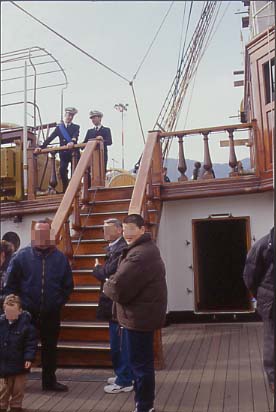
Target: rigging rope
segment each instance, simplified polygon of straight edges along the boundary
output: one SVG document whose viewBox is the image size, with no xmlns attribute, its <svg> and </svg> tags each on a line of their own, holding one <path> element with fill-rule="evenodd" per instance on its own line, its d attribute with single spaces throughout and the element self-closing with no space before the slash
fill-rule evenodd
<svg viewBox="0 0 276 412">
<path fill-rule="evenodd" d="M 140 64 L 134 75 L 133 74 L 132 82 L 136 79 L 137 75 L 146 59 L 148 55 L 151 50 L 156 39 L 163 26 L 168 15 L 174 3 L 174 1 L 172 1 L 157 31 L 153 39 Z"/>
<path fill-rule="evenodd" d="M 18 8 L 26 14 L 37 22 L 45 27 L 59 37 L 68 43 L 73 47 L 90 58 L 97 63 L 123 80 L 127 81 L 126 82 L 130 83 L 130 80 L 129 80 L 124 76 L 119 73 L 100 61 L 96 58 L 81 48 L 65 37 L 57 32 L 49 26 L 33 15 L 22 7 L 17 4 L 14 1 L 10 1 L 11 4 Z"/>
<path fill-rule="evenodd" d="M 134 97 L 135 105 L 137 113 L 138 118 L 141 131 L 143 139 L 144 145 L 145 143 L 145 138 L 142 125 L 141 119 L 139 111 L 138 104 L 134 88 L 133 84 L 131 81 L 130 85 L 132 89 L 133 97 Z"/>
</svg>

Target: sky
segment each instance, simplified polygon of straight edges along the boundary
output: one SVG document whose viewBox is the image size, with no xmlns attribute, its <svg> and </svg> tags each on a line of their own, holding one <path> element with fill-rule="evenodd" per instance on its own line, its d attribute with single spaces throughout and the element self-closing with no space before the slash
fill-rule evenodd
<svg viewBox="0 0 276 412">
<path fill-rule="evenodd" d="M 134 82 L 134 86 L 144 133 L 152 129 L 176 73 L 180 44 L 183 13 L 185 2 L 147 1 L 20 1 L 16 3 L 90 54 L 129 80 L 132 79 L 170 6 L 170 11 L 151 49 Z M 22 12 L 11 3 L 4 1 L 1 5 L 1 53 L 37 46 L 44 48 L 54 56 L 65 70 L 69 84 L 64 93 L 64 105 L 77 107 L 79 112 L 73 120 L 81 126 L 80 142 L 84 139 L 87 129 L 92 127 L 89 115 L 89 110 L 101 110 L 104 114 L 102 123 L 112 129 L 113 144 L 109 149 L 109 166 L 121 167 L 121 136 L 122 132 L 121 115 L 113 106 L 119 103 L 128 104 L 128 109 L 124 116 L 125 156 L 125 167 L 131 169 L 141 155 L 144 145 L 131 88 L 127 82 L 99 65 Z M 237 116 L 243 94 L 243 87 L 234 88 L 233 81 L 241 79 L 233 75 L 233 71 L 243 69 L 243 51 L 248 29 L 241 30 L 241 19 L 245 10 L 242 1 L 223 1 L 214 27 L 215 33 L 202 59 L 194 80 L 188 88 L 178 125 L 179 130 L 239 123 L 239 119 L 229 116 Z M 38 90 L 37 100 L 41 113 L 43 123 L 60 121 L 60 101 L 61 87 Z M 185 140 L 185 153 L 187 158 L 203 161 L 203 145 L 201 137 L 190 137 Z M 219 141 L 227 139 L 226 135 L 217 135 L 210 140 L 210 149 L 213 162 L 228 162 L 229 149 L 219 147 Z M 23 124 L 23 105 L 2 108 L 1 121 Z M 2 93 L 23 89 L 23 80 L 3 81 L 12 74 L 23 76 L 23 69 L 2 73 Z M 188 44 L 199 17 L 204 2 L 194 0 L 186 44 Z M 48 85 L 64 81 L 61 73 L 39 76 L 38 86 Z M 2 96 L 2 104 L 23 100 L 23 93 Z M 248 157 L 249 153 L 247 148 L 237 148 L 238 159 Z M 186 31 L 190 2 L 186 2 L 186 12 L 184 20 L 184 31 Z M 177 157 L 177 141 L 172 146 L 169 157 Z M 30 108 L 27 122 L 32 125 L 31 110 Z M 28 78 L 28 88 L 32 87 L 32 78 Z M 32 100 L 32 92 L 28 92 L 28 100 Z M 29 76 L 33 72 L 28 68 Z M 235 137 L 247 137 L 243 134 Z"/>
</svg>

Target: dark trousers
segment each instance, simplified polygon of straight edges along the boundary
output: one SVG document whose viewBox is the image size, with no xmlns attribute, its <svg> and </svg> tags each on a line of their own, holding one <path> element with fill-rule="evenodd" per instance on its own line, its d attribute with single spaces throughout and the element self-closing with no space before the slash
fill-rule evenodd
<svg viewBox="0 0 276 412">
<path fill-rule="evenodd" d="M 126 337 L 126 329 L 120 327 L 117 322 L 110 321 L 109 326 L 110 342 L 112 362 L 114 371 L 117 378 L 116 379 L 115 383 L 120 386 L 131 386 L 134 378 L 132 372 L 130 368 Z"/>
<path fill-rule="evenodd" d="M 71 164 L 72 160 L 72 154 L 73 153 L 65 151 L 67 152 L 60 153 L 60 164 L 59 171 L 62 182 L 63 192 L 65 192 L 67 188 L 69 183 L 68 174 L 68 167 L 70 162 Z M 77 162 L 79 161 L 80 155 L 79 150 L 77 150 Z"/>
<path fill-rule="evenodd" d="M 126 329 L 126 337 L 129 356 L 130 364 L 134 377 L 134 381 L 135 399 L 137 412 L 147 412 L 153 407 L 155 395 L 155 382 L 154 359 L 154 351 L 153 347 L 154 335 L 154 331 L 147 332 L 143 332 Z"/>
<path fill-rule="evenodd" d="M 42 386 L 50 386 L 56 382 L 57 357 L 57 346 L 58 338 L 60 330 L 60 312 L 52 312 L 50 313 L 43 313 L 38 317 L 34 317 L 35 325 L 38 329 L 41 341 L 41 352 L 42 374 Z"/>
</svg>

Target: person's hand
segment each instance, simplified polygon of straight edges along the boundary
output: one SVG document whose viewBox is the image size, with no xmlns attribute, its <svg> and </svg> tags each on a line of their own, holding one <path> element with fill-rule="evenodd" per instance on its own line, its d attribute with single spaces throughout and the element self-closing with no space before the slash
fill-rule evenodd
<svg viewBox="0 0 276 412">
<path fill-rule="evenodd" d="M 69 142 L 67 145 L 67 147 L 71 149 L 72 148 L 74 147 L 74 143 L 73 142 Z"/>
<path fill-rule="evenodd" d="M 40 153 L 42 149 L 40 147 L 37 147 L 36 149 L 35 147 L 34 154 L 36 154 Z"/>
<path fill-rule="evenodd" d="M 95 260 L 94 268 L 95 267 L 99 265 L 99 261 L 97 257 Z"/>
<path fill-rule="evenodd" d="M 32 364 L 33 363 L 29 361 L 25 361 L 24 368 L 26 369 L 30 369 L 30 368 Z"/>
</svg>

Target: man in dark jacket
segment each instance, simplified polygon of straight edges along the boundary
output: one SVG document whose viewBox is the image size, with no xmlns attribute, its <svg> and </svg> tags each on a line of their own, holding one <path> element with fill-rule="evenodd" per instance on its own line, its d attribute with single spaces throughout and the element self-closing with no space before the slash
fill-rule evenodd
<svg viewBox="0 0 276 412">
<path fill-rule="evenodd" d="M 24 390 L 26 382 L 26 373 L 29 372 L 31 365 L 35 358 L 36 349 L 37 345 L 36 332 L 34 327 L 31 323 L 31 317 L 28 312 L 22 311 L 21 302 L 18 296 L 12 295 L 7 295 L 4 301 L 4 314 L 0 316 L 0 407 L 0 411 L 6 411 L 10 405 L 10 412 L 17 412 L 22 411 L 22 403 L 24 395 Z"/>
<path fill-rule="evenodd" d="M 110 343 L 113 368 L 114 368 L 115 376 L 108 379 L 108 385 L 104 387 L 104 392 L 114 394 L 121 392 L 128 392 L 133 390 L 133 375 L 130 368 L 129 361 L 128 352 L 126 344 L 125 330 L 122 331 L 117 321 L 112 320 L 112 300 L 106 296 L 103 292 L 101 292 L 97 312 L 97 320 L 109 322 Z M 123 250 L 127 245 L 122 235 L 122 223 L 117 219 L 111 219 L 104 221 L 104 239 L 110 242 L 107 251 L 106 260 L 104 265 L 99 265 L 97 258 L 94 269 L 92 273 L 98 280 L 102 282 L 102 286 L 109 277 L 116 272 L 120 256 Z"/>
<path fill-rule="evenodd" d="M 89 140 L 93 140 L 97 137 L 101 137 L 103 138 L 104 146 L 104 154 L 105 172 L 107 169 L 108 155 L 107 146 L 113 145 L 112 144 L 112 139 L 111 132 L 110 128 L 102 126 L 101 122 L 102 120 L 103 115 L 104 114 L 99 111 L 95 110 L 94 111 L 90 111 L 89 116 L 92 121 L 94 128 L 88 130 L 84 139 L 83 143 L 87 143 Z"/>
<path fill-rule="evenodd" d="M 7 272 L 7 281 L 4 290 L 6 294 L 13 293 L 19 295 L 22 301 L 22 307 L 30 312 L 39 331 L 41 340 L 42 378 L 42 386 L 44 390 L 63 391 L 69 389 L 56 381 L 56 354 L 57 344 L 60 328 L 60 314 L 62 307 L 68 300 L 73 288 L 73 281 L 71 268 L 68 260 L 65 255 L 56 248 L 54 234 L 48 221 L 44 220 L 36 223 L 32 232 L 32 245 L 21 249 L 12 259 Z"/>
<path fill-rule="evenodd" d="M 35 150 L 35 153 L 39 153 L 41 149 L 46 148 L 57 136 L 60 142 L 60 146 L 66 146 L 71 149 L 77 143 L 79 135 L 80 126 L 72 122 L 75 115 L 78 111 L 73 107 L 69 107 L 65 109 L 64 119 L 55 129 L 50 135 L 43 143 L 40 147 Z M 60 167 L 59 169 L 63 188 L 63 192 L 65 192 L 67 188 L 69 182 L 68 177 L 68 166 L 72 159 L 72 151 L 68 150 L 64 151 L 61 151 L 59 155 L 60 157 Z M 77 156 L 79 159 L 79 151 L 77 151 Z"/>
<path fill-rule="evenodd" d="M 254 297 L 257 301 L 257 310 L 263 320 L 264 328 L 264 339 L 263 358 L 264 368 L 266 372 L 271 390 L 274 392 L 274 325 L 275 319 L 273 319 L 273 305 L 275 289 L 273 277 L 274 277 L 275 254 L 274 243 L 274 227 L 267 236 L 265 236 L 255 243 L 249 252 L 246 261 L 243 277 L 246 285 Z"/>
<path fill-rule="evenodd" d="M 165 267 L 159 252 L 149 233 L 145 233 L 145 226 L 143 218 L 139 215 L 133 214 L 126 217 L 123 222 L 123 234 L 128 246 L 123 252 L 116 273 L 109 278 L 104 285 L 104 293 L 112 299 L 115 303 L 116 316 L 120 325 L 126 329 L 126 333 L 130 362 L 135 382 L 134 386 L 135 392 L 136 412 L 153 412 L 155 388 L 154 359 L 153 341 L 155 330 L 159 329 L 164 325 L 167 305 L 167 289 L 165 275 Z"/>
</svg>

